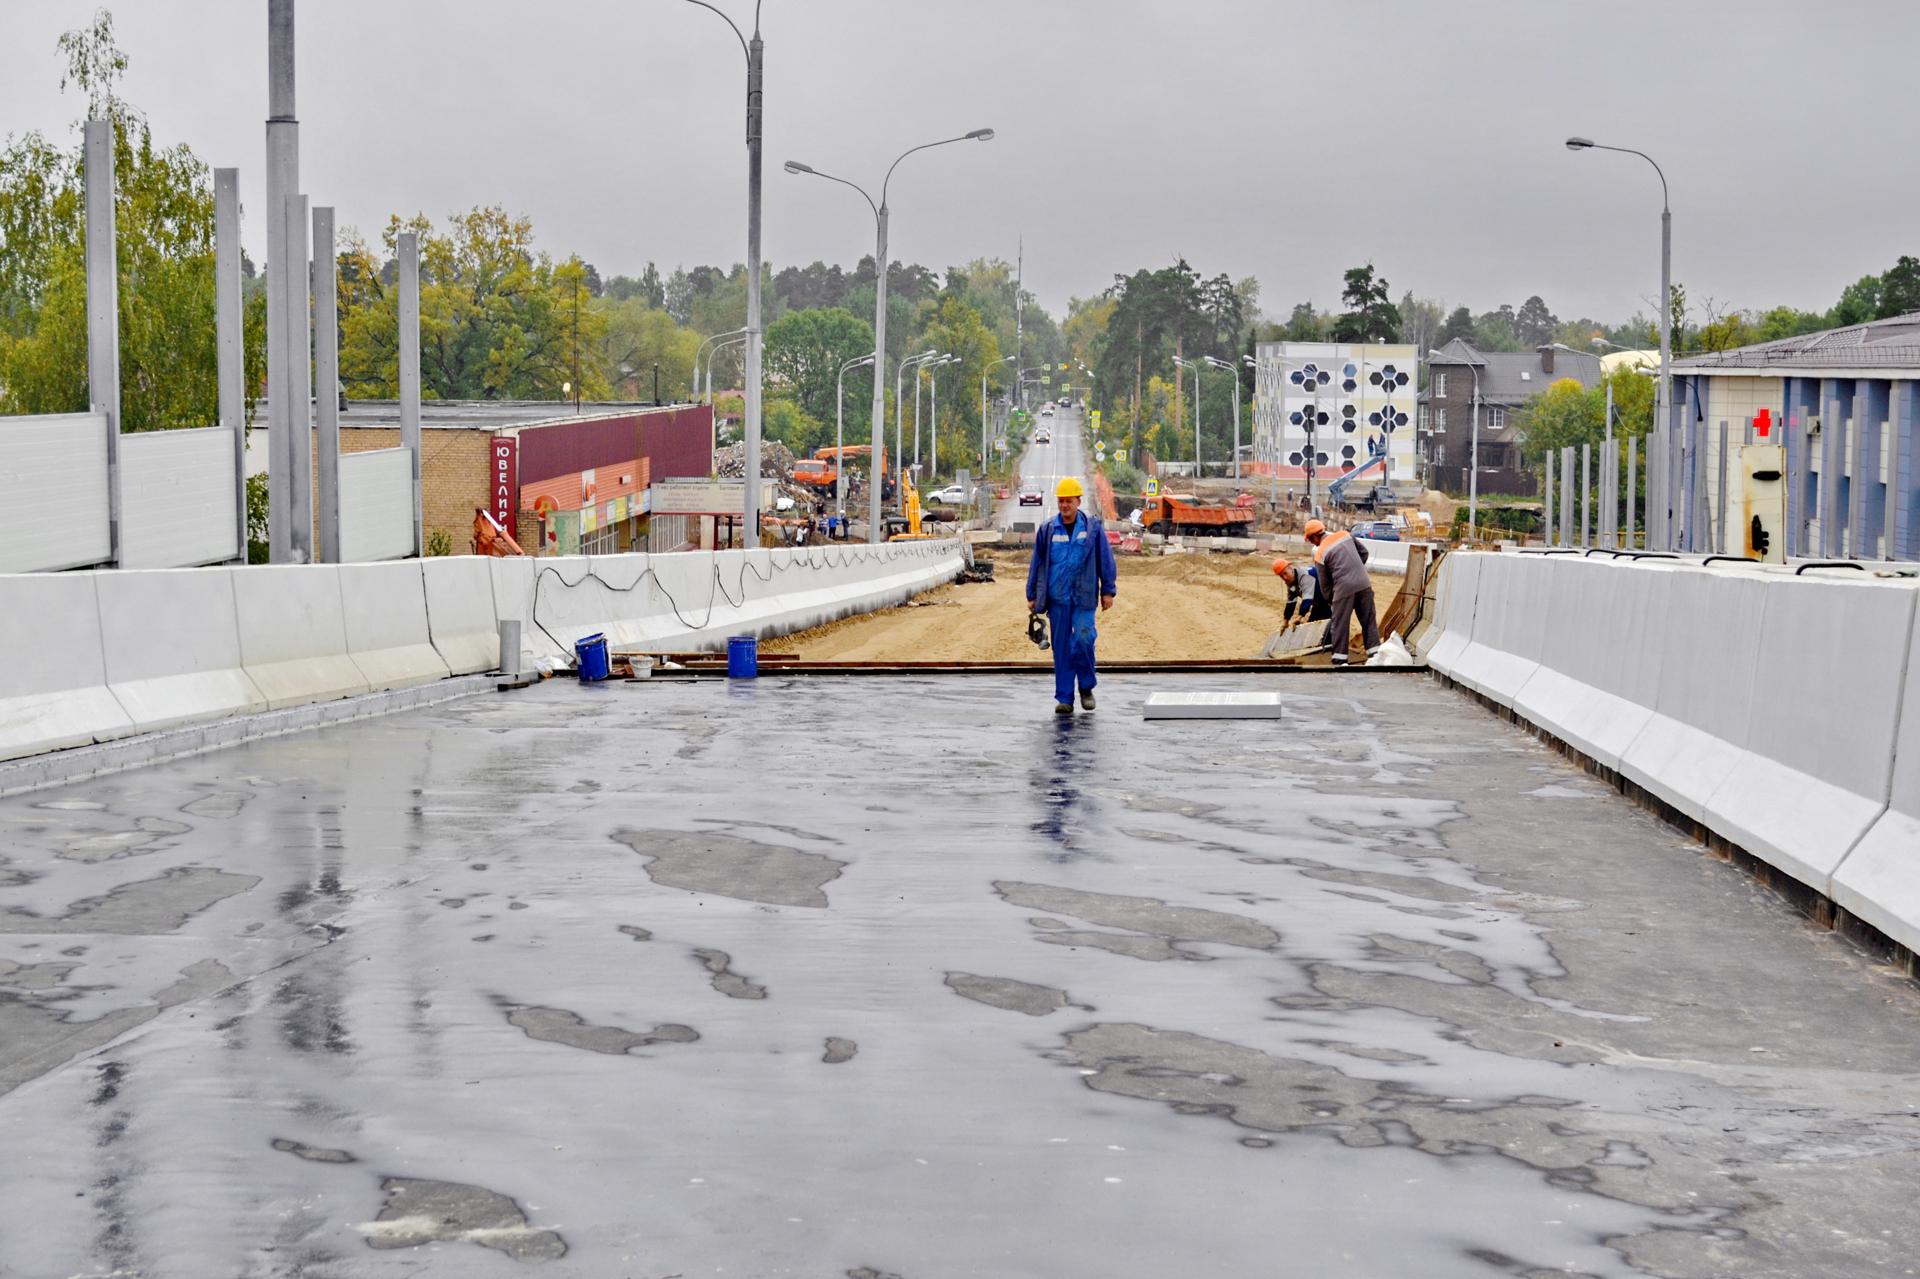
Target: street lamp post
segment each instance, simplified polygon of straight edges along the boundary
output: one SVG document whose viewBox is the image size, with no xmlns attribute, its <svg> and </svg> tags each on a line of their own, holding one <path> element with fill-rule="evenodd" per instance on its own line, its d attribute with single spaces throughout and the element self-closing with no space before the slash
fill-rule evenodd
<svg viewBox="0 0 1920 1279">
<path fill-rule="evenodd" d="M 1233 452 L 1232 475 L 1237 482 L 1240 478 L 1240 397 L 1239 376 L 1235 365 L 1206 355 L 1205 361 L 1209 366 L 1233 373 Z"/>
<path fill-rule="evenodd" d="M 901 154 L 888 169 L 883 181 L 880 201 L 876 203 L 867 192 L 856 184 L 795 161 L 787 161 L 784 167 L 788 172 L 822 177 L 853 188 L 867 200 L 876 222 L 875 378 L 871 420 L 872 445 L 876 481 L 879 473 L 878 460 L 883 453 L 885 408 L 883 375 L 886 346 L 886 308 L 888 273 L 888 189 L 893 172 L 906 157 L 918 151 L 965 140 L 991 141 L 995 131 L 984 127 L 956 137 L 916 146 Z M 876 543 L 883 541 L 881 486 L 877 481 L 871 490 L 869 541 Z M 899 457 L 898 389 L 896 395 L 896 466 L 904 465 Z"/>
<path fill-rule="evenodd" d="M 872 353 L 844 363 L 839 369 L 836 392 L 836 515 L 845 518 L 845 475 L 846 459 L 844 441 L 844 375 L 850 369 L 874 364 L 875 358 Z M 873 476 L 875 458 L 870 457 L 869 471 L 870 481 Z"/>
<path fill-rule="evenodd" d="M 1194 376 L 1194 430 L 1195 444 L 1194 477 L 1197 483 L 1201 475 L 1201 447 L 1200 426 L 1201 394 L 1200 375 L 1201 361 L 1189 360 L 1176 356 L 1173 361 L 1179 366 L 1192 369 Z"/>
<path fill-rule="evenodd" d="M 904 409 L 904 376 L 909 368 L 914 368 L 916 381 L 915 422 L 917 440 L 918 365 L 939 357 L 940 353 L 931 350 L 901 359 L 896 369 L 895 423 L 896 431 L 896 487 L 903 483 L 905 467 L 903 435 Z"/>
<path fill-rule="evenodd" d="M 745 388 L 743 540 L 747 546 L 758 546 L 760 503 L 760 453 L 762 422 L 761 387 L 761 236 L 764 43 L 759 30 L 760 0 L 756 0 L 754 30 L 750 41 L 726 14 L 706 0 L 686 0 L 720 15 L 739 39 L 747 62 L 746 108 L 746 142 L 748 153 L 748 216 L 746 349 L 744 378 Z"/>
<path fill-rule="evenodd" d="M 1664 442 L 1671 428 L 1667 420 L 1671 391 L 1671 328 L 1672 306 L 1671 275 L 1671 217 L 1668 185 L 1660 166 L 1646 153 L 1632 149 L 1599 144 L 1590 139 L 1576 136 L 1567 138 L 1565 146 L 1572 151 L 1599 149 L 1641 156 L 1654 168 L 1661 182 L 1663 201 L 1661 227 L 1660 358 L 1659 377 L 1656 395 L 1655 427 L 1660 439 Z M 1672 479 L 1668 467 L 1663 464 L 1661 485 L 1663 500 L 1660 516 L 1660 535 L 1664 549 L 1672 549 L 1671 525 Z M 1660 455 L 1664 458 L 1668 450 L 1663 448 Z"/>
<path fill-rule="evenodd" d="M 937 368 L 962 363 L 962 358 L 956 354 L 949 354 L 928 365 L 930 385 L 929 403 L 930 415 L 928 444 L 929 464 L 929 481 L 937 481 L 939 476 L 937 448 L 938 444 L 937 427 Z"/>
<path fill-rule="evenodd" d="M 981 379 L 980 413 L 981 435 L 980 464 L 980 478 L 984 480 L 988 467 L 988 382 L 990 374 L 997 369 L 998 365 L 1015 361 L 1018 356 L 1007 356 L 982 372 Z"/>
<path fill-rule="evenodd" d="M 693 374 L 692 397 L 697 404 L 701 397 L 701 356 L 709 344 L 718 342 L 744 334 L 745 329 L 738 329 L 713 335 L 703 339 L 697 348 L 693 363 Z"/>
</svg>

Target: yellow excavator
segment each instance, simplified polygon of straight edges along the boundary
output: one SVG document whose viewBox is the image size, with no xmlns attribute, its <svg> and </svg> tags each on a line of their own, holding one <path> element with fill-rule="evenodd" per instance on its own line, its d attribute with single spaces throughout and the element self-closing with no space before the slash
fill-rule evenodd
<svg viewBox="0 0 1920 1279">
<path fill-rule="evenodd" d="M 902 511 L 901 515 L 887 516 L 888 541 L 909 540 L 931 540 L 935 535 L 922 531 L 922 507 L 917 489 L 910 475 L 903 473 L 901 479 Z"/>
</svg>

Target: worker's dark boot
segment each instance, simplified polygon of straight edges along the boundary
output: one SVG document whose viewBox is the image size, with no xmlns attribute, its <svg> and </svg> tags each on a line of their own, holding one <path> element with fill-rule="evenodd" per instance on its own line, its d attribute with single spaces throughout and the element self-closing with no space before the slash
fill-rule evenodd
<svg viewBox="0 0 1920 1279">
<path fill-rule="evenodd" d="M 1089 711 L 1094 710 L 1096 706 L 1094 694 L 1091 690 L 1082 690 L 1080 694 L 1080 700 L 1081 706 L 1084 710 Z"/>
<path fill-rule="evenodd" d="M 1055 704 L 1054 711 L 1056 715 L 1070 715 L 1073 711 L 1073 707 L 1071 702 L 1061 702 Z"/>
</svg>

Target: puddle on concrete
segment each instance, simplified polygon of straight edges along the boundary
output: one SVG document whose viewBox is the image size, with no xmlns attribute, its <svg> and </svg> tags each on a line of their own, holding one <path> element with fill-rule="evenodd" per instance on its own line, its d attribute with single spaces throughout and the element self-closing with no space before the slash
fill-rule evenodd
<svg viewBox="0 0 1920 1279">
<path fill-rule="evenodd" d="M 585 1021 L 577 1014 L 565 1009 L 536 1006 L 510 1006 L 505 1019 L 532 1039 L 609 1055 L 623 1055 L 637 1048 L 662 1043 L 690 1043 L 699 1040 L 699 1034 L 690 1026 L 664 1022 L 643 1033 L 615 1026 L 596 1026 Z"/>
<path fill-rule="evenodd" d="M 646 872 L 660 886 L 714 894 L 773 905 L 824 908 L 830 904 L 823 887 L 838 877 L 845 863 L 824 855 L 715 832 L 621 830 L 613 836 L 647 859 Z"/>
<path fill-rule="evenodd" d="M 1050 911 L 1096 924 L 1161 937 L 1173 942 L 1208 942 L 1264 950 L 1279 946 L 1280 936 L 1261 922 L 1242 916 L 1198 908 L 1174 906 L 1156 898 L 1115 895 L 1030 883 L 995 881 L 994 890 L 1010 904 L 1029 909 Z"/>
<path fill-rule="evenodd" d="M 1071 948 L 1087 947 L 1149 962 L 1159 962 L 1176 959 L 1207 961 L 1210 957 L 1182 949 L 1163 937 L 1134 934 L 1071 929 L 1057 921 L 1048 921 L 1056 926 L 1052 929 L 1039 932 L 1035 939 L 1043 943 Z"/>
<path fill-rule="evenodd" d="M 74 901 L 61 916 L 42 917 L 16 909 L 0 914 L 0 934 L 29 934 L 33 933 L 145 935 L 175 932 L 195 915 L 228 898 L 251 889 L 261 881 L 259 877 L 199 867 L 177 867 L 152 878 L 117 886 L 104 895 Z"/>
<path fill-rule="evenodd" d="M 234 791 L 214 791 L 182 805 L 180 811 L 198 817 L 216 819 L 229 819 L 238 816 L 252 796 L 248 792 Z"/>
<path fill-rule="evenodd" d="M 466 1242 L 503 1252 L 518 1262 L 554 1261 L 566 1255 L 568 1246 L 556 1231 L 532 1228 L 522 1208 L 511 1198 L 480 1186 L 443 1181 L 389 1176 L 381 1184 L 388 1197 L 375 1221 L 359 1227 L 374 1249 L 409 1248 L 436 1242 Z"/>
<path fill-rule="evenodd" d="M 731 998 L 751 1000 L 766 999 L 767 989 L 731 971 L 731 958 L 726 952 L 708 948 L 695 948 L 692 953 L 698 962 L 712 975 L 711 982 L 714 989 Z"/>
<path fill-rule="evenodd" d="M 35 964 L 23 964 L 0 959 L 0 987 L 32 992 L 49 990 L 60 984 L 70 973 L 79 968 L 80 964 L 51 961 Z"/>
<path fill-rule="evenodd" d="M 275 1138 L 270 1143 L 272 1149 L 293 1155 L 297 1158 L 311 1162 L 339 1164 L 356 1163 L 356 1159 L 351 1153 L 344 1150 L 314 1146 L 291 1139 Z"/>
<path fill-rule="evenodd" d="M 1055 988 L 1002 977 L 985 976 L 949 970 L 944 977 L 945 985 L 961 996 L 989 1006 L 1037 1017 L 1047 1015 L 1063 1007 L 1082 1007 L 1071 1003 L 1067 992 Z"/>
<path fill-rule="evenodd" d="M 842 1064 L 853 1059 L 858 1051 L 858 1043 L 852 1039 L 836 1036 L 830 1036 L 825 1039 L 822 1061 L 828 1064 Z"/>
<path fill-rule="evenodd" d="M 652 939 L 653 933 L 649 930 L 639 926 L 625 924 L 617 926 L 617 931 L 628 936 L 636 941 L 647 941 Z"/>
<path fill-rule="evenodd" d="M 143 817 L 137 819 L 132 829 L 87 832 L 67 841 L 56 854 L 60 859 L 84 863 L 95 863 L 152 853 L 171 846 L 165 842 L 170 837 L 189 833 L 193 827 L 166 819 Z"/>
</svg>

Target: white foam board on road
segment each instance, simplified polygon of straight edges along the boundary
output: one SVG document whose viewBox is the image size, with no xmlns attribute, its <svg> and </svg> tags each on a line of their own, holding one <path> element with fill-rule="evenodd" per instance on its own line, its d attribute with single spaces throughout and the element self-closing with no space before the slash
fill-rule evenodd
<svg viewBox="0 0 1920 1279">
<path fill-rule="evenodd" d="M 1161 692 L 1150 694 L 1144 708 L 1144 718 L 1149 720 L 1164 719 L 1278 719 L 1281 715 L 1281 700 L 1278 691 L 1193 691 L 1189 692 Z"/>
</svg>

